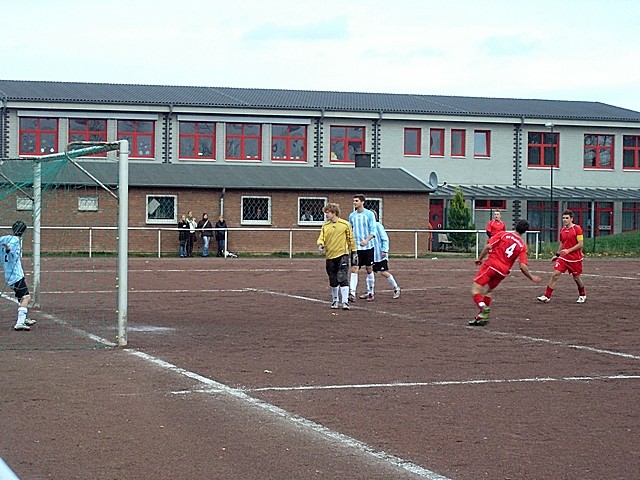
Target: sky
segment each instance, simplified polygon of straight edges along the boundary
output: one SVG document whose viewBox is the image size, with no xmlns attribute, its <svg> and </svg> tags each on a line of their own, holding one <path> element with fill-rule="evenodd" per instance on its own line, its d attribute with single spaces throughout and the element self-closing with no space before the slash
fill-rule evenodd
<svg viewBox="0 0 640 480">
<path fill-rule="evenodd" d="M 635 0 L 395 0 L 153 0 L 3 0 L 0 12 L 0 79 L 28 80 L 340 91 L 591 101 L 640 111 L 640 3 Z"/>
</svg>

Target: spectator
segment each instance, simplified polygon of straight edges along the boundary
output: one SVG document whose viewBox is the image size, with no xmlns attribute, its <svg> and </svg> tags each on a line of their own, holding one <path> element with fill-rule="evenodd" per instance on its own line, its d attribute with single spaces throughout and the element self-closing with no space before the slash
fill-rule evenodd
<svg viewBox="0 0 640 480">
<path fill-rule="evenodd" d="M 201 236 L 203 244 L 202 251 L 202 257 L 207 257 L 208 256 L 210 240 L 212 235 L 212 225 L 209 219 L 207 213 L 203 213 L 202 218 L 197 225 L 197 230 L 201 232 Z"/>
<path fill-rule="evenodd" d="M 217 257 L 224 257 L 226 249 L 227 224 L 223 216 L 224 215 L 220 215 L 218 220 L 215 225 L 215 235 L 217 243 Z"/>
</svg>

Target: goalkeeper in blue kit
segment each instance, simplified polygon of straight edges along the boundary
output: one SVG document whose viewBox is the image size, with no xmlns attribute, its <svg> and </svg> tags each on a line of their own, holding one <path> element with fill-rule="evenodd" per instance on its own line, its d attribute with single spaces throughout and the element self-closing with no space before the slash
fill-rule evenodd
<svg viewBox="0 0 640 480">
<path fill-rule="evenodd" d="M 339 309 L 339 297 L 342 297 L 342 306 L 343 310 L 349 310 L 349 279 L 350 257 L 357 256 L 355 242 L 352 228 L 349 222 L 340 217 L 340 206 L 336 203 L 330 203 L 323 208 L 326 220 L 321 229 L 317 242 L 319 250 L 325 254 L 326 260 L 326 271 L 328 275 L 332 298 L 331 309 Z"/>
<path fill-rule="evenodd" d="M 7 285 L 12 288 L 19 303 L 17 319 L 14 330 L 18 331 L 23 330 L 30 331 L 30 326 L 36 323 L 35 320 L 27 319 L 28 306 L 31 299 L 30 293 L 26 283 L 21 260 L 22 253 L 21 248 L 21 238 L 27 227 L 25 223 L 21 221 L 16 221 L 12 226 L 13 235 L 7 235 L 0 237 L 0 241 L 2 257 L 2 267 Z"/>
</svg>

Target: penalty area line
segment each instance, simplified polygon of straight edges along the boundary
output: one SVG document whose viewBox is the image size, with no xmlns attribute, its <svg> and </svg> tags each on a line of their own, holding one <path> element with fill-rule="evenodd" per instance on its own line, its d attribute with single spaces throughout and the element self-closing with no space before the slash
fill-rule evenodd
<svg viewBox="0 0 640 480">
<path fill-rule="evenodd" d="M 256 407 L 314 432 L 339 443 L 345 447 L 356 450 L 409 472 L 430 480 L 451 480 L 447 478 L 418 465 L 386 452 L 374 448 L 360 441 L 330 429 L 324 426 L 264 401 L 248 395 L 244 390 L 234 388 L 185 369 L 140 351 L 134 350 L 124 350 L 128 353 L 167 370 L 196 381 L 208 387 L 204 392 L 213 392 L 225 394 L 242 401 L 251 406 Z"/>
</svg>

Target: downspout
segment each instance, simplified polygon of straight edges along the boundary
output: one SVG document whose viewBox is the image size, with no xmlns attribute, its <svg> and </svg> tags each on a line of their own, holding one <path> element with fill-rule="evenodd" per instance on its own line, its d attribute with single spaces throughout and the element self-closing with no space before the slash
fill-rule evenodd
<svg viewBox="0 0 640 480">
<path fill-rule="evenodd" d="M 224 216 L 224 197 L 226 192 L 226 188 L 224 187 L 223 186 L 220 198 L 219 215 Z"/>
<path fill-rule="evenodd" d="M 522 128 L 525 122 L 525 118 L 523 114 L 520 117 L 520 124 L 516 126 L 516 140 L 515 171 L 515 181 L 514 183 L 516 188 L 520 188 L 521 166 L 521 136 Z"/>
<path fill-rule="evenodd" d="M 372 168 L 378 168 L 380 163 L 379 159 L 380 147 L 379 143 L 380 141 L 380 123 L 382 119 L 383 113 L 384 113 L 382 109 L 378 112 L 378 118 L 374 122 L 374 140 L 373 151 L 373 163 Z"/>
<path fill-rule="evenodd" d="M 174 104 L 168 104 L 169 110 L 168 114 L 166 114 L 165 121 L 165 136 L 164 134 L 165 142 L 164 148 L 165 150 L 165 156 L 164 163 L 171 163 L 171 147 L 172 143 L 171 134 L 171 118 L 173 114 L 173 110 Z"/>
<path fill-rule="evenodd" d="M 322 133 L 325 114 L 325 109 L 321 108 L 320 112 L 320 116 L 318 120 L 316 135 L 316 153 L 315 166 L 322 166 L 322 140 L 323 136 Z"/>
<path fill-rule="evenodd" d="M 5 131 L 6 123 L 5 118 L 7 106 L 7 97 L 4 93 L 1 98 L 0 115 L 0 158 L 5 157 L 5 149 L 6 145 L 5 138 Z"/>
</svg>

